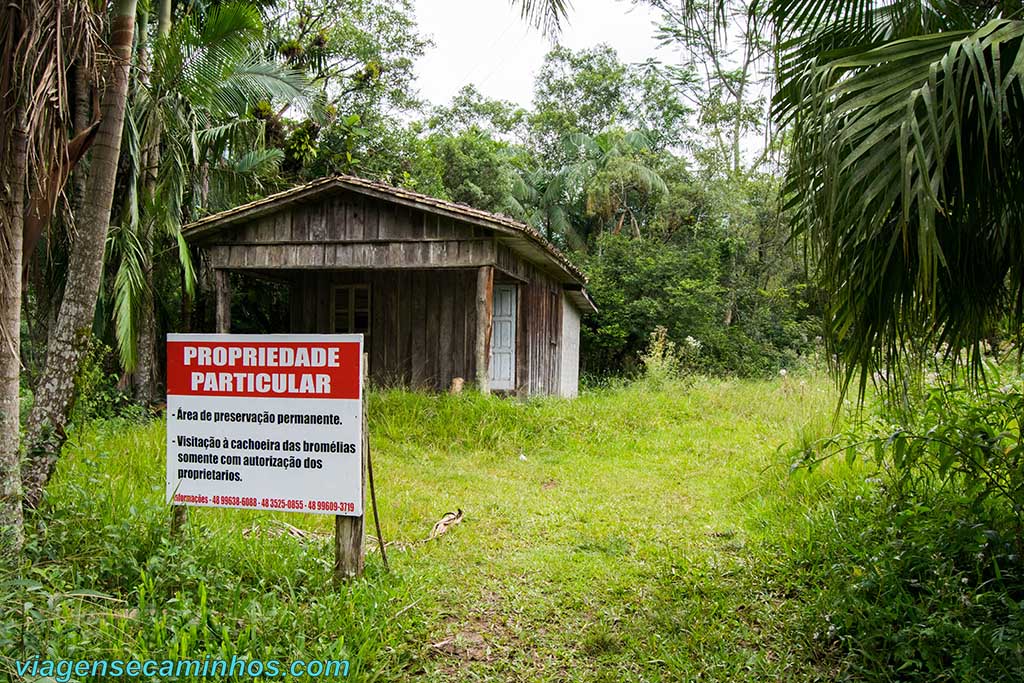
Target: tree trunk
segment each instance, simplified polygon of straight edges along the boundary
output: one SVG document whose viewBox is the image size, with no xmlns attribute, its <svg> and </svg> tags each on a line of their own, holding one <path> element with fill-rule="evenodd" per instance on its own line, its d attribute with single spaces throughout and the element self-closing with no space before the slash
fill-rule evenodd
<svg viewBox="0 0 1024 683">
<path fill-rule="evenodd" d="M 20 406 L 19 399 L 21 292 L 22 287 L 21 270 L 27 166 L 27 136 L 24 110 L 19 106 L 15 113 L 16 128 L 11 132 L 9 158 L 11 163 L 9 181 L 0 185 L 3 192 L 0 220 L 0 315 L 0 382 L 0 573 L 17 567 L 24 541 L 20 463 Z"/>
<path fill-rule="evenodd" d="M 139 316 L 136 337 L 132 342 L 136 345 L 136 365 L 131 375 L 135 399 L 147 405 L 153 402 L 155 395 L 155 326 L 153 286 L 153 230 L 149 217 L 144 214 L 141 218 L 140 227 L 141 233 L 140 238 L 146 257 L 143 264 L 145 285 L 142 299 L 139 303 Z M 147 142 L 141 153 L 140 172 L 142 183 L 142 195 L 145 200 L 143 206 L 148 207 L 155 191 L 156 181 L 156 169 L 159 163 L 159 131 L 153 141 Z M 145 87 L 149 82 L 148 71 L 151 67 L 149 59 L 148 13 L 142 13 L 138 47 L 139 89 Z M 161 5 L 160 23 L 164 21 L 163 9 Z"/>
<path fill-rule="evenodd" d="M 89 126 L 92 119 L 92 109 L 91 105 L 92 89 L 88 76 L 83 67 L 79 65 L 75 70 L 73 122 L 75 134 L 82 132 Z M 80 162 L 72 173 L 71 181 L 72 185 L 71 209 L 76 216 L 85 201 L 87 186 L 88 164 Z"/>
<path fill-rule="evenodd" d="M 27 451 L 22 471 L 25 507 L 36 508 L 55 465 L 65 438 L 64 429 L 73 395 L 74 381 L 90 337 L 103 267 L 104 250 L 110 219 L 126 106 L 136 7 L 136 0 L 117 0 L 113 11 L 110 44 L 113 58 L 102 103 L 102 120 L 93 149 L 85 199 L 72 245 L 65 293 L 56 324 L 49 337 L 46 364 L 35 393 L 35 401 L 27 423 Z"/>
<path fill-rule="evenodd" d="M 143 231 L 142 240 L 146 251 L 145 272 L 146 291 L 142 302 L 136 342 L 137 363 L 134 374 L 135 392 L 136 399 L 149 405 L 157 398 L 156 386 L 158 375 L 156 347 L 157 343 L 157 332 L 155 310 L 153 259 L 155 236 L 152 221 L 144 217 L 142 224 Z M 146 198 L 153 199 L 158 178 L 157 174 L 160 161 L 162 132 L 158 127 L 143 154 L 143 191 Z M 171 30 L 171 0 L 159 0 L 157 38 L 165 39 Z M 146 46 L 142 46 L 139 54 L 149 56 Z M 142 41 L 148 39 L 144 34 Z"/>
<path fill-rule="evenodd" d="M 153 403 L 156 397 L 156 379 L 157 375 L 156 360 L 156 321 L 154 308 L 152 264 L 148 264 L 145 276 L 147 292 L 141 305 L 136 354 L 136 366 L 134 375 L 135 387 L 135 397 L 138 401 L 147 405 Z"/>
<path fill-rule="evenodd" d="M 158 37 L 162 38 L 168 35 L 171 29 L 172 17 L 172 0 L 160 0 L 158 12 L 158 26 L 157 33 Z"/>
</svg>

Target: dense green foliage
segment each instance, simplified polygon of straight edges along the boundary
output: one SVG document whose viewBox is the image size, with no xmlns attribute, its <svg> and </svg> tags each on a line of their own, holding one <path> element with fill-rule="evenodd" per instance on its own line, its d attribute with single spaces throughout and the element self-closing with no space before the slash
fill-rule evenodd
<svg viewBox="0 0 1024 683">
<path fill-rule="evenodd" d="M 672 340 L 700 351 L 690 369 L 714 374 L 731 373 L 760 376 L 796 366 L 813 355 L 817 321 L 806 316 L 802 283 L 771 282 L 765 289 L 752 282 L 731 290 L 722 273 L 734 255 L 720 238 L 707 237 L 684 245 L 632 240 L 610 234 L 597 241 L 600 254 L 587 261 L 591 291 L 600 308 L 599 313 L 587 319 L 583 332 L 584 368 L 592 374 L 605 374 L 611 371 L 632 371 L 651 331 L 663 325 Z M 733 317 L 728 326 L 722 320 L 731 310 Z"/>
<path fill-rule="evenodd" d="M 1024 620 L 1020 606 L 1024 596 L 1024 547 L 1021 413 L 1024 400 L 1020 375 L 1005 373 L 991 388 L 975 391 L 959 386 L 934 386 L 913 402 L 913 410 L 885 408 L 884 404 L 846 431 L 808 445 L 798 463 L 812 467 L 843 454 L 849 462 L 870 461 L 880 472 L 862 495 L 837 499 L 833 514 L 819 518 L 806 542 L 813 548 L 804 571 L 821 572 L 816 616 L 820 619 L 816 649 L 841 652 L 851 672 L 866 680 L 889 680 L 895 670 L 903 681 L 1019 680 L 1024 674 Z"/>
<path fill-rule="evenodd" d="M 1024 593 L 1019 555 L 994 528 L 1004 519 L 980 517 L 967 501 L 932 489 L 917 495 L 890 492 L 882 488 L 834 501 L 831 514 L 818 516 L 802 551 L 787 547 L 778 549 L 799 559 L 792 568 L 795 573 L 814 574 L 815 608 L 808 611 L 805 626 L 816 654 L 841 658 L 847 676 L 856 680 L 889 681 L 895 676 L 905 681 L 1014 681 L 1024 676 L 1024 623 L 1019 605 Z"/>
</svg>

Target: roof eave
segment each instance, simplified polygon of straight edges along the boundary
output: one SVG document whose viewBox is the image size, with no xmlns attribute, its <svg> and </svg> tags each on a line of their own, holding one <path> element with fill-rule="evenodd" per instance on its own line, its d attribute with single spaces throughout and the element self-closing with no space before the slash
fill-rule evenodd
<svg viewBox="0 0 1024 683">
<path fill-rule="evenodd" d="M 581 286 L 576 287 L 567 284 L 564 289 L 567 298 L 575 304 L 578 310 L 584 313 L 598 313 L 598 309 L 585 287 Z"/>
</svg>

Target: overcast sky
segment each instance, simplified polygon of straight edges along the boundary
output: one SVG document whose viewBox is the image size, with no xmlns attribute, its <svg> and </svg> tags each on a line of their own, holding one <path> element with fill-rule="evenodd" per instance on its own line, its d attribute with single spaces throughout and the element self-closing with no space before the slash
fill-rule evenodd
<svg viewBox="0 0 1024 683">
<path fill-rule="evenodd" d="M 421 96 L 434 104 L 445 104 L 464 84 L 473 83 L 484 94 L 492 98 L 509 100 L 528 107 L 532 98 L 533 79 L 551 45 L 538 31 L 527 26 L 511 7 L 509 0 L 415 0 L 417 19 L 422 33 L 430 37 L 435 44 L 417 64 L 417 84 Z M 657 42 L 652 37 L 657 14 L 646 7 L 634 7 L 632 3 L 619 0 L 574 0 L 569 22 L 562 35 L 561 43 L 574 49 L 589 47 L 604 42 L 614 46 L 623 62 L 641 62 L 657 54 Z M 663 53 L 660 58 L 668 60 L 669 54 Z"/>
</svg>

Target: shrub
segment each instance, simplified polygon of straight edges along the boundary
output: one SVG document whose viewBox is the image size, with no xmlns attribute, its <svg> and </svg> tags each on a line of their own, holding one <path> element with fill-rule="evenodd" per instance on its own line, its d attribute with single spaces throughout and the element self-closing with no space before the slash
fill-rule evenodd
<svg viewBox="0 0 1024 683">
<path fill-rule="evenodd" d="M 830 502 L 829 509 L 816 516 L 809 536 L 815 540 L 799 552 L 793 552 L 787 576 L 811 573 L 811 607 L 805 614 L 803 629 L 813 659 L 835 658 L 846 679 L 877 681 L 975 681 L 1024 680 L 1024 615 L 1020 606 L 1024 590 L 1019 557 L 998 529 L 1006 520 L 975 510 L 968 499 L 934 490 L 912 494 L 882 485 L 872 493 Z"/>
<path fill-rule="evenodd" d="M 116 357 L 112 349 L 97 338 L 90 337 L 86 353 L 75 381 L 75 398 L 70 417 L 72 423 L 80 425 L 90 420 L 126 416 L 139 416 L 142 412 L 142 408 L 134 404 L 126 393 L 120 389 Z"/>
<path fill-rule="evenodd" d="M 646 351 L 641 355 L 640 359 L 643 366 L 643 378 L 654 388 L 660 388 L 667 382 L 677 379 L 681 372 L 681 360 L 674 341 L 667 339 L 667 329 L 660 325 L 650 335 L 650 341 Z"/>
<path fill-rule="evenodd" d="M 925 390 L 923 399 L 914 403 L 915 409 L 908 410 L 906 405 L 889 408 L 860 423 L 852 430 L 829 437 L 804 450 L 801 456 L 804 464 L 812 467 L 823 459 L 842 451 L 850 461 L 864 452 L 881 468 L 890 474 L 890 484 L 897 490 L 912 495 L 937 491 L 934 495 L 955 494 L 969 501 L 971 510 L 979 514 L 988 509 L 1004 518 L 1019 550 L 1024 550 L 1024 434 L 1020 421 L 1024 408 L 1024 396 L 1019 379 L 1002 384 L 997 388 L 990 385 L 976 389 L 941 383 Z"/>
<path fill-rule="evenodd" d="M 1021 529 L 1024 477 L 1020 417 L 1024 412 L 1024 400 L 1018 379 L 974 390 L 958 385 L 930 386 L 913 406 L 882 406 L 849 430 L 802 448 L 797 465 L 811 467 L 842 453 L 850 463 L 863 458 L 876 464 L 880 475 L 872 494 L 842 499 L 814 520 L 816 544 L 811 544 L 798 564 L 822 569 L 821 590 L 805 630 L 823 654 L 838 650 L 850 672 L 869 680 L 1024 680 L 1024 540 Z"/>
</svg>

